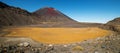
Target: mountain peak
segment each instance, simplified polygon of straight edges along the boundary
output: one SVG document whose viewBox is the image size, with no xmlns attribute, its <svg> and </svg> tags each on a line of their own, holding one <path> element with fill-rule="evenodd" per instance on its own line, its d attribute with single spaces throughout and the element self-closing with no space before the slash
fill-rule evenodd
<svg viewBox="0 0 120 53">
<path fill-rule="evenodd" d="M 52 7 L 42 7 L 44 8 L 40 8 L 43 9 L 55 9 Z"/>
<path fill-rule="evenodd" d="M 39 16 L 40 19 L 42 19 L 42 22 L 65 22 L 63 23 L 68 22 L 77 22 L 66 15 L 64 14 L 52 7 L 45 7 L 43 8 L 42 8 L 34 12 L 35 15 Z"/>
<path fill-rule="evenodd" d="M 54 14 L 54 16 L 59 14 L 57 10 L 55 8 L 51 7 L 45 7 L 43 8 L 42 8 L 36 11 L 35 13 L 40 15 L 44 14 L 53 16 Z M 44 13 L 41 13 L 42 12 Z"/>
</svg>

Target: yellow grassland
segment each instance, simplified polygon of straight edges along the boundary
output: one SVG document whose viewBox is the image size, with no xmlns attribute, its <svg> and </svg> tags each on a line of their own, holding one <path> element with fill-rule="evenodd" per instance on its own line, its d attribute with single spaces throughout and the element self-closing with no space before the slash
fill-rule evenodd
<svg viewBox="0 0 120 53">
<path fill-rule="evenodd" d="M 78 42 L 85 40 L 91 39 L 103 36 L 108 35 L 112 32 L 111 31 L 105 30 L 98 28 L 95 27 L 91 28 L 44 28 L 30 27 L 23 27 L 19 28 L 12 28 L 6 29 L 3 31 L 7 31 L 11 33 L 7 35 L 6 36 L 10 37 L 8 36 L 17 37 L 27 37 L 31 38 L 36 41 L 44 43 L 57 44 L 65 44 L 69 43 Z"/>
</svg>

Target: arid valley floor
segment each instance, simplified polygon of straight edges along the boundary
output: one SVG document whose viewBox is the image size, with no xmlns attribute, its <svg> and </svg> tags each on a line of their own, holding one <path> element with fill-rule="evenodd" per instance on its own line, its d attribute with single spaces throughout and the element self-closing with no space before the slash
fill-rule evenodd
<svg viewBox="0 0 120 53">
<path fill-rule="evenodd" d="M 120 17 L 114 19 L 108 22 L 103 24 L 99 23 L 90 23 L 78 22 L 60 12 L 61 11 L 55 10 L 56 9 L 50 7 L 42 8 L 32 13 L 20 8 L 16 7 L 10 6 L 2 2 L 0 2 L 0 53 L 120 53 Z"/>
</svg>

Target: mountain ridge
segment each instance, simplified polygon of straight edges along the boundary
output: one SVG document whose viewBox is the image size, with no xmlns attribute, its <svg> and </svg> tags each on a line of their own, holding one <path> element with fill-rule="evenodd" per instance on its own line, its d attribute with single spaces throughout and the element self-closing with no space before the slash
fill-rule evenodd
<svg viewBox="0 0 120 53">
<path fill-rule="evenodd" d="M 106 25 L 102 25 L 101 23 L 91 23 L 79 22 L 74 20 L 61 12 L 51 7 L 49 7 L 41 8 L 36 11 L 32 13 L 27 11 L 27 10 L 22 9 L 18 7 L 16 7 L 10 6 L 2 2 L 0 2 L 0 6 L 3 6 L 1 7 L 0 8 L 0 14 L 1 12 L 0 17 L 1 15 L 0 20 L 0 27 L 5 26 L 24 26 L 28 25 L 32 26 L 45 27 L 92 27 L 90 26 L 94 27 L 105 26 L 109 24 L 107 22 Z"/>
</svg>

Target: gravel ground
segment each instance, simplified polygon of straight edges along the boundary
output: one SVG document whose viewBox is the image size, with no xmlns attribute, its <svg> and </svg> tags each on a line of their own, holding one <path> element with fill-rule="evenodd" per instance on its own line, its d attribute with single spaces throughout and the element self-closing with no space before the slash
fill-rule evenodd
<svg viewBox="0 0 120 53">
<path fill-rule="evenodd" d="M 4 37 L 0 37 L 0 53 L 120 53 L 120 34 L 111 34 L 111 35 L 103 37 L 99 37 L 95 39 L 87 40 L 86 40 L 82 42 L 67 44 L 48 44 L 38 43 L 29 38 L 20 38 Z"/>
</svg>

